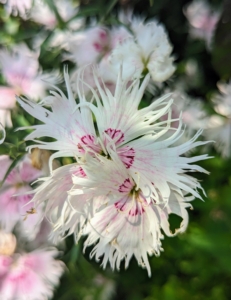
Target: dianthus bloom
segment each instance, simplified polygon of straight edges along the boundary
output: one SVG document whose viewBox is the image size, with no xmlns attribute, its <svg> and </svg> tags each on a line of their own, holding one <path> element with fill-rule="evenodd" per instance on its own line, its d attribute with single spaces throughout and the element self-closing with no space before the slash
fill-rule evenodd
<svg viewBox="0 0 231 300">
<path fill-rule="evenodd" d="M 36 0 L 34 3 L 33 7 L 30 14 L 30 18 L 36 22 L 45 26 L 50 29 L 54 29 L 57 25 L 58 22 L 55 13 L 50 8 L 46 1 L 42 1 Z M 78 13 L 77 9 L 70 0 L 56 0 L 54 3 L 58 12 L 60 16 L 64 22 L 67 22 Z"/>
<path fill-rule="evenodd" d="M 29 238 L 34 238 L 38 231 L 37 225 L 41 218 L 41 209 L 37 210 L 33 215 L 28 215 L 27 217 L 27 212 L 33 208 L 33 203 L 29 203 L 33 195 L 27 193 L 33 189 L 29 184 L 42 175 L 42 172 L 32 166 L 31 161 L 29 157 L 25 157 L 16 167 L 11 170 L 6 179 L 4 183 L 0 189 L 0 220 L 1 228 L 8 232 L 13 230 L 16 224 L 18 224 L 24 236 L 26 236 Z M 4 180 L 3 179 L 6 173 L 12 162 L 10 158 L 3 154 L 0 158 L 1 171 L 0 172 L 0 180 Z"/>
<path fill-rule="evenodd" d="M 220 83 L 218 86 L 221 93 L 216 95 L 214 99 L 215 105 L 215 110 L 219 115 L 212 115 L 207 121 L 206 127 L 205 134 L 208 138 L 217 141 L 214 145 L 216 149 L 220 152 L 223 157 L 231 157 L 231 134 L 230 136 L 231 128 L 231 83 L 225 84 Z"/>
<path fill-rule="evenodd" d="M 124 21 L 124 18 L 120 17 L 122 23 L 126 23 L 126 25 L 115 26 L 110 29 L 102 26 L 95 26 L 82 31 L 77 32 L 67 36 L 66 41 L 63 46 L 69 53 L 66 57 L 76 63 L 77 68 L 85 66 L 84 81 L 88 83 L 91 87 L 95 87 L 95 83 L 94 76 L 92 72 L 92 67 L 88 64 L 97 64 L 98 68 L 98 72 L 105 85 L 112 91 L 114 91 L 118 73 L 121 63 L 123 63 L 123 79 L 139 78 L 149 72 L 155 84 L 164 82 L 174 73 L 175 69 L 173 62 L 173 58 L 171 55 L 172 47 L 169 41 L 165 28 L 155 20 L 148 23 L 146 23 L 141 19 L 135 17 L 131 17 Z M 76 80 L 78 69 L 70 76 L 73 84 L 74 91 L 76 87 Z M 89 86 L 83 85 L 85 93 L 89 92 Z"/>
<path fill-rule="evenodd" d="M 9 14 L 12 14 L 17 16 L 19 14 L 22 18 L 26 18 L 28 10 L 30 9 L 33 3 L 33 0 L 0 0 L 1 3 L 5 3 L 6 9 Z"/>
<path fill-rule="evenodd" d="M 12 126 L 10 115 L 10 110 L 14 108 L 16 100 L 15 95 L 26 95 L 33 98 L 37 99 L 38 95 L 44 98 L 46 89 L 48 85 L 45 81 L 49 81 L 53 83 L 56 81 L 54 74 L 42 74 L 39 67 L 39 63 L 38 59 L 39 53 L 32 51 L 24 44 L 19 44 L 21 45 L 16 46 L 9 51 L 5 49 L 0 49 L 0 68 L 3 76 L 8 86 L 0 86 L 0 121 L 3 125 Z"/>
<path fill-rule="evenodd" d="M 94 77 L 97 93 L 91 88 L 92 100 L 89 104 L 77 86 L 79 105 L 74 100 L 67 74 L 65 74 L 68 96 L 66 96 L 59 90 L 43 100 L 42 105 L 25 99 L 18 100 L 22 107 L 33 116 L 44 123 L 31 127 L 35 130 L 27 136 L 26 140 L 35 140 L 44 137 L 53 137 L 56 141 L 48 142 L 38 140 L 39 145 L 29 146 L 58 151 L 51 158 L 63 156 L 71 156 L 76 159 L 75 163 L 63 166 L 53 171 L 51 176 L 41 179 L 43 183 L 36 189 L 33 200 L 36 208 L 46 201 L 46 215 L 54 225 L 55 235 L 75 233 L 77 240 L 83 235 L 87 235 L 85 246 L 94 245 L 91 255 L 99 261 L 103 255 L 102 263 L 105 268 L 109 261 L 112 268 L 119 269 L 121 261 L 125 259 L 125 268 L 133 255 L 139 264 L 147 269 L 150 276 L 151 272 L 148 260 L 148 255 L 159 255 L 161 249 L 162 229 L 169 236 L 176 234 L 169 230 L 168 215 L 174 213 L 182 217 L 181 227 L 175 232 L 184 232 L 188 223 L 188 214 L 186 208 L 192 206 L 189 202 L 196 197 L 201 198 L 198 189 L 203 189 L 198 181 L 186 173 L 207 171 L 193 163 L 207 158 L 207 154 L 188 158 L 183 156 L 184 152 L 206 143 L 197 141 L 200 131 L 191 140 L 176 146 L 176 142 L 183 135 L 181 120 L 177 128 L 170 137 L 164 138 L 170 128 L 172 99 L 170 93 L 155 101 L 148 107 L 138 109 L 142 97 L 150 78 L 146 76 L 141 84 L 138 78 L 134 81 L 122 79 L 122 72 L 119 74 L 114 95 L 106 87 L 102 88 L 98 78 Z M 84 84 L 81 72 L 78 78 L 79 87 Z M 161 117 L 168 114 L 167 120 L 160 121 Z M 47 104 L 51 109 L 42 106 Z"/>
<path fill-rule="evenodd" d="M 77 68 L 81 67 L 85 67 L 84 79 L 91 87 L 95 87 L 94 77 L 91 64 L 98 64 L 98 71 L 105 84 L 112 89 L 114 89 L 117 77 L 117 76 L 111 67 L 108 60 L 110 54 L 112 50 L 126 38 L 131 37 L 131 33 L 123 26 L 118 26 L 113 28 L 109 30 L 108 28 L 100 26 L 89 27 L 85 30 L 70 34 L 66 37 L 65 48 L 70 52 L 66 57 L 76 63 Z M 73 83 L 73 87 L 75 91 L 76 85 L 76 79 L 78 72 L 78 68 L 71 76 L 71 80 Z M 89 90 L 89 87 L 85 85 L 84 88 L 86 94 Z"/>
<path fill-rule="evenodd" d="M 0 0 L 1 3 L 5 3 L 6 9 L 8 13 L 9 14 L 18 15 L 25 19 L 27 18 L 27 14 L 28 10 L 30 10 L 33 4 L 33 0 Z"/>
<path fill-rule="evenodd" d="M 123 78 L 139 77 L 143 74 L 149 72 L 154 82 L 164 82 L 174 73 L 175 69 L 173 62 L 173 58 L 171 55 L 172 47 L 168 39 L 168 37 L 163 25 L 159 24 L 155 21 L 145 24 L 142 20 L 136 19 L 131 23 L 131 27 L 134 36 L 123 40 L 121 44 L 118 44 L 116 48 L 112 52 L 110 59 L 111 65 L 115 72 L 118 72 L 122 61 L 123 65 Z"/>
<path fill-rule="evenodd" d="M 54 259 L 58 252 L 56 249 L 40 249 L 28 253 L 24 252 L 20 253 L 15 252 L 16 242 L 16 238 L 10 233 L 7 234 L 1 231 L 0 234 L 0 293 L 1 299 L 14 300 L 18 299 L 23 300 L 45 300 L 52 297 L 54 286 L 58 284 L 59 279 L 63 272 L 64 266 L 62 262 Z"/>
<path fill-rule="evenodd" d="M 190 31 L 191 36 L 195 38 L 204 39 L 208 47 L 210 47 L 213 34 L 220 16 L 220 12 L 214 11 L 212 9 L 207 2 L 208 1 L 200 0 L 195 0 L 191 3 L 185 8 L 184 12 L 191 26 Z"/>
</svg>

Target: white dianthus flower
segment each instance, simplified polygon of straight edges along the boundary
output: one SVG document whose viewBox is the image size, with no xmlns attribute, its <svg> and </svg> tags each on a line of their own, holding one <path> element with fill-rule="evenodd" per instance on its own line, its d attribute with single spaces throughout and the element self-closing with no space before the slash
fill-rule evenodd
<svg viewBox="0 0 231 300">
<path fill-rule="evenodd" d="M 31 8 L 33 4 L 33 0 L 0 0 L 0 2 L 5 4 L 8 14 L 19 15 L 24 19 L 28 18 L 27 17 L 27 13 Z"/>
<path fill-rule="evenodd" d="M 162 82 L 166 80 L 174 73 L 175 69 L 173 62 L 173 57 L 171 56 L 172 48 L 171 44 L 170 44 L 166 33 L 164 27 L 155 21 L 145 24 L 143 22 L 136 20 L 130 25 L 135 36 L 126 39 L 113 50 L 110 59 L 112 67 L 117 73 L 121 64 L 123 65 L 123 78 L 136 77 L 140 77 L 144 73 L 149 72 L 153 80 L 157 82 Z"/>
<path fill-rule="evenodd" d="M 185 173 L 192 172 L 207 172 L 194 163 L 208 158 L 206 154 L 193 157 L 183 157 L 184 153 L 191 149 L 206 143 L 197 141 L 200 131 L 190 140 L 177 146 L 173 146 L 183 133 L 181 120 L 175 132 L 169 137 L 164 138 L 169 129 L 172 121 L 171 114 L 172 97 L 168 94 L 157 100 L 147 107 L 138 110 L 145 89 L 149 81 L 149 75 L 141 82 L 137 79 L 131 82 L 131 78 L 123 81 L 121 73 L 118 78 L 114 95 L 106 88 L 102 88 L 96 76 L 94 78 L 98 92 L 91 88 L 92 100 L 89 104 L 79 89 L 84 83 L 80 72 L 78 79 L 78 87 L 79 105 L 75 101 L 70 87 L 69 78 L 65 72 L 68 98 L 60 91 L 54 92 L 40 104 L 24 99 L 17 99 L 22 107 L 33 116 L 44 123 L 31 127 L 35 130 L 27 136 L 27 140 L 37 141 L 38 144 L 29 146 L 58 151 L 51 157 L 71 156 L 75 159 L 75 163 L 61 167 L 53 171 L 50 177 L 40 179 L 44 182 L 36 189 L 33 200 L 36 207 L 45 202 L 47 215 L 54 225 L 55 235 L 63 235 L 75 233 L 77 241 L 82 235 L 88 235 L 84 246 L 95 245 L 91 255 L 95 256 L 97 260 L 104 255 L 102 263 L 105 268 L 108 261 L 112 268 L 119 269 L 121 261 L 125 259 L 126 268 L 132 256 L 136 258 L 139 264 L 146 267 L 150 276 L 151 272 L 148 260 L 148 254 L 159 254 L 161 250 L 161 227 L 167 235 L 175 235 L 170 232 L 168 221 L 168 214 L 173 213 L 181 216 L 183 220 L 178 232 L 184 232 L 188 223 L 188 214 L 186 208 L 192 206 L 187 202 L 201 197 L 198 190 L 203 190 L 199 182 L 191 176 Z M 52 137 L 56 141 L 48 142 L 38 140 L 43 137 Z M 168 114 L 167 120 L 160 121 L 162 116 Z M 42 105 L 49 105 L 52 109 L 47 109 Z"/>
</svg>

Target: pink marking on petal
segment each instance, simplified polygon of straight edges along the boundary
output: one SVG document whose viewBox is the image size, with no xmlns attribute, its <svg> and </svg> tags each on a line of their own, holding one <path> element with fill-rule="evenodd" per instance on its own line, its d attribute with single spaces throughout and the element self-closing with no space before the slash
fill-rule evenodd
<svg viewBox="0 0 231 300">
<path fill-rule="evenodd" d="M 95 42 L 94 44 L 93 42 L 93 45 L 95 49 L 97 52 L 101 52 L 103 48 L 102 45 L 98 44 L 100 43 Z"/>
<path fill-rule="evenodd" d="M 84 171 L 80 166 L 78 169 L 73 172 L 73 176 L 74 175 L 81 177 L 86 177 L 86 173 Z"/>
<path fill-rule="evenodd" d="M 81 141 L 84 142 L 82 143 L 86 145 L 94 143 L 94 136 L 88 135 L 87 135 L 83 137 L 82 136 Z"/>
<path fill-rule="evenodd" d="M 41 170 L 39 170 L 33 167 L 31 161 L 32 160 L 28 161 L 24 160 L 20 165 L 19 172 L 20 172 L 20 176 L 23 182 L 28 182 L 28 183 L 33 181 L 38 178 L 38 177 L 42 175 L 42 174 Z"/>
<path fill-rule="evenodd" d="M 145 204 L 142 198 L 136 198 L 136 199 L 134 202 L 133 199 L 130 195 L 129 197 L 125 197 L 116 202 L 114 205 L 117 210 L 125 212 L 127 211 L 127 214 L 130 216 L 134 216 L 141 215 L 145 212 L 144 205 Z M 125 182 L 126 182 L 130 181 L 126 179 Z"/>
<path fill-rule="evenodd" d="M 146 200 L 140 192 L 137 196 L 136 200 L 133 206 L 129 211 L 129 215 L 131 216 L 142 215 L 145 211 L 144 207 L 146 207 L 148 205 Z"/>
<path fill-rule="evenodd" d="M 114 141 L 116 146 L 117 146 L 123 142 L 124 140 L 124 135 L 121 130 L 118 130 L 110 128 L 106 130 L 105 129 L 105 133 L 107 133 Z"/>
<path fill-rule="evenodd" d="M 6 179 L 6 183 L 11 184 L 15 184 L 21 182 L 22 182 L 22 181 L 17 170 L 16 169 L 15 167 L 8 175 Z"/>
<path fill-rule="evenodd" d="M 115 209 L 117 209 L 121 211 L 125 211 L 126 209 L 126 201 L 124 202 L 121 200 L 117 202 L 113 205 L 117 208 Z"/>
<path fill-rule="evenodd" d="M 130 217 L 131 216 L 135 216 L 139 214 L 140 215 L 142 215 L 145 211 L 143 207 L 142 206 L 142 205 L 135 204 L 137 205 L 133 207 L 132 208 L 129 212 Z"/>
<path fill-rule="evenodd" d="M 118 149 L 118 154 L 122 161 L 128 170 L 131 167 L 134 161 L 135 157 L 135 150 L 132 148 L 128 148 L 130 147 L 126 146 L 120 149 Z"/>
<path fill-rule="evenodd" d="M 0 255 L 0 276 L 1 276 L 8 272 L 11 264 L 12 262 L 12 258 L 9 256 L 4 255 Z"/>
<path fill-rule="evenodd" d="M 97 153 L 100 153 L 102 149 L 101 148 L 100 146 L 95 143 L 95 137 L 92 135 L 86 135 L 81 138 L 81 142 L 83 143 L 78 143 L 78 145 L 77 146 L 80 152 L 81 153 L 85 153 L 87 149 L 88 148 L 92 150 Z"/>
<path fill-rule="evenodd" d="M 107 33 L 104 31 L 100 31 L 99 36 L 101 40 L 105 40 L 107 37 Z"/>
<path fill-rule="evenodd" d="M 122 185 L 120 185 L 119 190 L 119 192 L 124 193 L 129 193 L 132 189 L 134 186 L 134 185 L 128 177 L 127 180 L 126 178 Z"/>
</svg>

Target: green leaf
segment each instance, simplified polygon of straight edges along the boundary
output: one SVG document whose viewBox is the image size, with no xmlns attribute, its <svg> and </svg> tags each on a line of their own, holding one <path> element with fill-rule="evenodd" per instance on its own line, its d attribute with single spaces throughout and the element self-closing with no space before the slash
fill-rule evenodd
<svg viewBox="0 0 231 300">
<path fill-rule="evenodd" d="M 1 188 L 4 183 L 7 177 L 13 169 L 21 159 L 23 157 L 24 153 L 22 153 L 18 155 L 16 159 L 12 162 L 5 175 L 3 179 L 0 184 L 0 186 Z"/>
</svg>

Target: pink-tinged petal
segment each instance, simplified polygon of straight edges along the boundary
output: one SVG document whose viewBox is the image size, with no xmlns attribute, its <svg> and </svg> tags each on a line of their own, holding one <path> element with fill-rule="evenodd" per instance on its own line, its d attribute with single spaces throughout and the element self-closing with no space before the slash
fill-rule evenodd
<svg viewBox="0 0 231 300">
<path fill-rule="evenodd" d="M 31 7 L 33 2 L 31 1 L 33 0 L 1 0 L 0 2 L 5 4 L 5 8 L 6 8 L 8 14 L 17 15 L 18 15 L 24 19 L 27 19 L 27 12 Z"/>
<path fill-rule="evenodd" d="M 22 180 L 18 171 L 17 167 L 15 167 L 15 168 L 11 170 L 7 177 L 5 182 L 10 185 L 15 185 L 19 183 L 22 183 Z"/>
<path fill-rule="evenodd" d="M 125 179 L 123 183 L 119 186 L 118 191 L 122 193 L 128 193 L 128 195 L 133 188 L 134 186 L 134 183 L 131 181 L 132 180 L 128 178 L 126 179 Z"/>
<path fill-rule="evenodd" d="M 112 28 L 111 32 L 110 33 L 110 49 L 113 50 L 117 45 L 122 44 L 124 40 L 131 37 L 132 36 L 130 32 L 123 26 L 119 26 L 121 27 L 116 27 Z"/>
<path fill-rule="evenodd" d="M 52 241 L 50 239 L 50 235 L 52 231 L 52 227 L 51 225 L 45 217 L 40 224 L 38 233 L 37 234 L 31 243 L 31 244 L 34 250 L 45 244 L 47 245 L 52 244 Z"/>
<path fill-rule="evenodd" d="M 28 182 L 28 183 L 32 182 L 42 176 L 42 171 L 37 169 L 33 167 L 30 159 L 28 158 L 26 158 L 20 163 L 19 167 L 19 171 L 20 177 L 23 182 Z"/>
<path fill-rule="evenodd" d="M 94 27 L 81 32 L 76 33 L 76 34 L 69 37 L 68 44 L 68 49 L 70 53 L 68 58 L 75 62 L 79 66 L 84 66 L 88 64 L 97 62 L 101 55 L 103 55 L 109 42 L 108 37 L 109 39 L 107 30 L 102 27 Z M 71 37 L 71 42 L 69 41 Z"/>
<path fill-rule="evenodd" d="M 1 181 L 4 177 L 6 173 L 12 162 L 12 160 L 8 157 L 10 156 L 5 155 L 1 155 L 0 158 L 0 179 Z"/>
<path fill-rule="evenodd" d="M 1 277 L 5 275 L 9 270 L 9 268 L 12 262 L 12 258 L 9 256 L 4 255 L 0 255 L 0 283 L 1 281 Z"/>
<path fill-rule="evenodd" d="M 97 145 L 97 141 L 95 137 L 96 136 L 90 135 L 86 135 L 82 137 L 81 137 L 80 141 L 77 146 L 77 147 L 81 153 L 90 152 L 95 153 L 99 153 L 103 150 L 102 149 L 100 145 Z"/>
<path fill-rule="evenodd" d="M 140 266 L 147 268 L 149 276 L 152 274 L 148 260 L 148 254 L 150 255 L 154 253 L 158 255 L 161 249 L 161 244 L 160 239 L 162 236 L 160 230 L 158 213 L 152 205 L 147 205 L 142 197 L 138 201 L 134 200 L 132 196 L 125 196 L 113 204 L 109 204 L 98 212 L 95 215 L 90 221 L 84 233 L 88 234 L 88 238 L 85 242 L 85 247 L 94 244 L 98 241 L 91 254 L 91 257 L 95 256 L 96 260 L 99 261 L 102 257 L 102 264 L 105 269 L 108 261 L 113 269 L 120 269 L 120 264 L 123 259 L 125 260 L 125 268 L 128 267 L 130 259 L 134 256 L 137 260 Z"/>
<path fill-rule="evenodd" d="M 3 75 L 8 83 L 10 85 L 16 90 L 17 90 L 19 94 L 25 91 L 25 87 L 27 87 L 28 83 L 37 75 L 39 66 L 38 59 L 38 53 L 31 51 L 25 44 L 21 44 L 16 46 L 9 52 L 5 50 L 0 50 L 0 63 Z"/>
<path fill-rule="evenodd" d="M 35 209 L 34 207 L 34 203 L 30 202 L 33 197 L 33 194 L 28 194 L 30 195 L 24 194 L 29 191 L 28 190 L 24 188 L 25 189 L 19 189 L 17 193 L 22 194 L 17 197 L 18 203 L 18 209 L 20 213 L 19 225 L 18 223 L 17 228 L 21 235 L 26 237 L 29 241 L 30 240 L 34 239 L 37 234 L 38 233 L 40 228 L 40 224 L 44 214 L 42 205 L 40 206 Z"/>
<path fill-rule="evenodd" d="M 21 259 L 23 264 L 28 268 L 30 268 L 37 271 L 36 272 L 36 273 L 41 276 L 46 276 L 51 271 L 50 268 L 54 257 L 58 255 L 58 251 L 54 248 L 49 250 L 44 251 L 43 249 L 37 250 L 27 254 Z M 57 284 L 57 279 L 53 279 L 49 281 L 53 281 L 53 284 Z"/>
<path fill-rule="evenodd" d="M 46 299 L 51 298 L 53 294 L 54 285 L 58 284 L 60 276 L 63 272 L 64 268 L 64 264 L 60 261 L 53 259 L 58 253 L 56 249 L 41 249 L 30 253 L 16 254 L 11 257 L 8 263 L 9 266 L 8 271 L 2 278 L 0 275 L 0 295 L 6 299 L 12 300 L 19 299 L 31 299 L 29 300 Z"/>
<path fill-rule="evenodd" d="M 12 268 L 5 278 L 0 289 L 0 294 L 7 299 L 13 300 L 16 296 L 19 299 L 26 299 L 26 297 L 29 299 L 36 299 L 37 296 L 43 297 L 43 294 L 47 293 L 51 297 L 51 290 L 46 290 L 46 286 L 43 281 L 33 270 L 26 268 L 20 264 L 20 260 L 16 262 L 19 265 L 13 268 Z"/>
<path fill-rule="evenodd" d="M 132 165 L 134 161 L 135 157 L 135 150 L 132 148 L 128 146 L 124 146 L 124 147 L 119 148 L 117 152 L 119 157 L 126 167 L 127 168 L 129 169 Z"/>
<path fill-rule="evenodd" d="M 42 178 L 41 181 L 45 181 L 35 190 L 35 195 L 32 200 L 34 204 L 35 208 L 39 207 L 45 203 L 45 212 L 48 220 L 52 223 L 56 223 L 59 219 L 63 217 L 65 219 L 71 218 L 71 211 L 69 215 L 65 213 L 67 208 L 67 204 L 66 202 L 69 197 L 68 192 L 72 189 L 73 185 L 72 177 L 77 176 L 83 179 L 86 175 L 82 167 L 77 164 L 72 164 L 70 165 L 66 165 L 55 170 L 50 177 L 46 178 Z M 52 200 L 47 202 L 46 201 L 47 199 L 51 199 L 50 197 L 52 194 Z"/>
<path fill-rule="evenodd" d="M 78 148 L 78 144 L 82 142 L 81 139 L 86 136 L 96 136 L 91 110 L 87 107 L 85 98 L 81 98 L 81 104 L 85 104 L 76 109 L 76 102 L 72 93 L 68 76 L 65 72 L 65 77 L 68 93 L 68 98 L 59 90 L 60 96 L 57 92 L 52 92 L 53 96 L 49 96 L 43 100 L 43 105 L 51 106 L 51 111 L 40 105 L 25 99 L 18 99 L 18 101 L 25 110 L 44 123 L 43 125 L 36 125 L 32 127 L 35 130 L 25 138 L 34 140 L 43 136 L 52 137 L 58 141 L 52 142 L 43 142 L 39 141 L 39 145 L 37 145 L 40 149 L 55 150 L 61 149 L 57 155 L 60 154 L 60 156 L 73 156 L 73 152 L 80 156 L 81 152 Z M 59 148 L 63 144 L 62 149 Z"/>
<path fill-rule="evenodd" d="M 120 145 L 123 141 L 124 143 L 124 133 L 120 130 L 109 128 L 104 132 L 114 141 L 114 142 L 116 146 Z"/>
<path fill-rule="evenodd" d="M 193 1 L 184 9 L 184 13 L 188 20 L 191 26 L 190 31 L 191 36 L 195 38 L 203 39 L 205 40 L 208 47 L 210 47 L 212 37 L 217 23 L 220 17 L 220 12 L 218 11 L 214 12 L 213 10 L 206 1 Z"/>
<path fill-rule="evenodd" d="M 19 210 L 17 198 L 12 196 L 17 193 L 17 189 L 15 187 L 11 187 L 9 188 L 1 188 L 0 199 L 0 221 L 2 228 L 8 232 L 12 231 L 13 228 L 20 218 L 21 218 Z"/>
<path fill-rule="evenodd" d="M 9 110 L 14 108 L 15 106 L 16 101 L 16 97 L 17 91 L 16 93 L 15 89 L 7 87 L 0 87 L 0 109 L 7 109 Z"/>
<path fill-rule="evenodd" d="M 96 118 L 97 125 L 101 138 L 104 142 L 111 134 L 115 143 L 118 148 L 139 137 L 145 134 L 152 134 L 154 130 L 159 130 L 160 128 L 159 123 L 157 122 L 162 115 L 167 113 L 172 103 L 172 100 L 168 94 L 155 101 L 148 107 L 138 110 L 139 105 L 150 78 L 146 76 L 141 85 L 139 80 L 136 80 L 132 83 L 126 80 L 122 80 L 120 71 L 117 81 L 116 89 L 113 95 L 107 88 L 103 88 L 95 75 L 95 83 L 98 90 L 99 98 L 92 89 L 92 93 L 97 103 L 97 107 L 91 107 Z M 116 131 L 117 135 L 114 135 Z"/>
<path fill-rule="evenodd" d="M 39 229 L 37 226 L 42 216 L 42 208 L 38 208 L 35 214 L 28 214 L 33 207 L 33 203 L 29 203 L 33 197 L 33 194 L 28 194 L 31 190 L 30 186 L 25 186 L 18 187 L 14 186 L 10 187 L 3 187 L 0 196 L 0 222 L 3 229 L 7 231 L 11 231 L 18 222 L 20 222 L 19 227 L 23 229 L 22 233 L 29 238 L 35 236 Z"/>
</svg>

